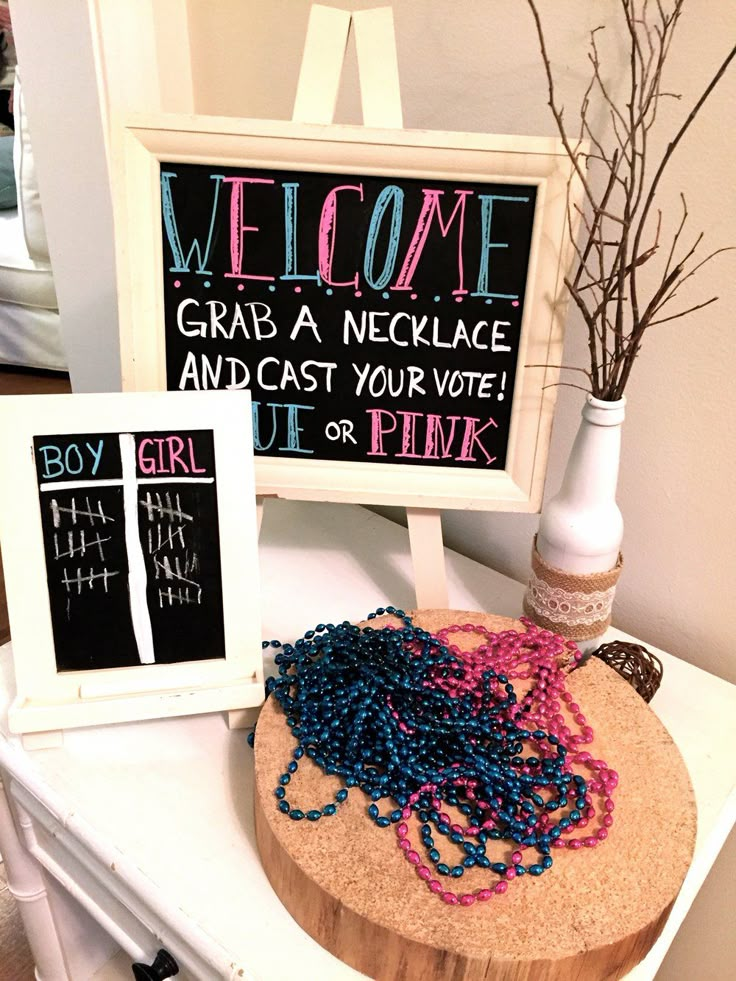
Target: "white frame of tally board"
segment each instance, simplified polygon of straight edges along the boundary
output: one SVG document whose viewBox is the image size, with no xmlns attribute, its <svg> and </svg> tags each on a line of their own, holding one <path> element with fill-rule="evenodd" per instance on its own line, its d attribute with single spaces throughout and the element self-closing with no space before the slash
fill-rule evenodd
<svg viewBox="0 0 736 981">
<path fill-rule="evenodd" d="M 397 130 L 273 121 L 159 114 L 125 117 L 115 129 L 112 175 L 115 216 L 122 369 L 124 390 L 160 390 L 166 388 L 163 282 L 163 244 L 160 179 L 161 163 L 185 163 L 452 180 L 535 185 L 537 195 L 505 470 L 492 470 L 398 464 L 255 457 L 256 490 L 259 495 L 298 499 L 429 508 L 451 508 L 536 512 L 541 504 L 562 348 L 567 297 L 563 280 L 573 254 L 567 215 L 570 201 L 581 201 L 582 186 L 559 139 Z"/>
<path fill-rule="evenodd" d="M 16 733 L 44 734 L 38 745 L 54 744 L 50 734 L 72 727 L 240 709 L 260 705 L 264 699 L 260 627 L 259 578 L 250 403 L 248 392 L 208 392 L 26 396 L 0 399 L 0 458 L 4 475 L 0 485 L 0 526 L 17 693 L 9 712 L 10 730 Z M 33 437 L 94 433 L 171 432 L 205 430 L 213 432 L 218 517 L 225 657 L 78 670 L 58 670 L 57 665 Z"/>
</svg>

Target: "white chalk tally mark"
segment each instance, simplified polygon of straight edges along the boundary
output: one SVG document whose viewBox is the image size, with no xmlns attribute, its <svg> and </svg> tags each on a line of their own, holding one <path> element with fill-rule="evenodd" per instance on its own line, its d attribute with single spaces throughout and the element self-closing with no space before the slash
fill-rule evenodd
<svg viewBox="0 0 736 981">
<path fill-rule="evenodd" d="M 121 487 L 123 492 L 124 528 L 128 564 L 129 596 L 134 633 L 141 663 L 155 663 L 151 621 L 147 601 L 147 575 L 138 522 L 138 505 L 142 506 L 148 515 L 149 526 L 147 533 L 148 553 L 153 560 L 156 580 L 162 578 L 177 585 L 158 589 L 159 607 L 202 603 L 202 584 L 191 578 L 200 568 L 198 555 L 187 548 L 185 529 L 193 526 L 194 516 L 183 510 L 179 494 L 146 491 L 145 499 L 137 499 L 140 484 L 167 484 L 214 483 L 214 477 L 137 477 L 135 439 L 132 433 L 119 434 L 122 479 L 76 480 L 45 482 L 38 484 L 41 492 L 109 487 Z M 84 529 L 75 527 L 86 519 L 94 529 L 98 520 L 105 526 L 117 520 L 105 513 L 99 497 L 93 504 L 86 494 L 83 506 L 78 506 L 76 496 L 71 497 L 71 507 L 61 506 L 55 496 L 49 503 L 54 531 L 54 557 L 56 561 L 86 555 L 87 550 L 98 548 L 100 562 L 106 561 L 103 546 L 112 536 L 87 539 Z M 66 615 L 71 618 L 71 597 L 82 593 L 83 586 L 93 589 L 96 582 L 101 581 L 107 594 L 109 578 L 120 574 L 119 570 L 108 570 L 104 565 L 101 573 L 90 566 L 89 574 L 84 574 L 80 566 L 71 578 L 65 566 L 61 583 L 67 592 Z M 65 531 L 62 527 L 64 515 L 70 515 L 73 528 Z M 67 551 L 61 551 L 58 534 L 66 535 Z M 175 554 L 178 545 L 184 551 L 183 568 L 181 555 Z M 159 556 L 163 549 L 171 549 L 167 555 Z M 75 530 L 80 538 L 75 541 Z"/>
<path fill-rule="evenodd" d="M 104 562 L 105 557 L 102 544 L 111 540 L 111 536 L 104 538 L 98 536 L 91 540 L 87 540 L 85 536 L 85 532 L 82 528 L 80 532 L 80 541 L 79 545 L 74 546 L 74 531 L 67 531 L 67 538 L 68 550 L 64 552 L 59 551 L 58 533 L 54 533 L 54 542 L 55 556 L 56 560 L 67 557 L 73 557 L 78 553 L 84 557 L 87 549 L 97 547 L 99 552 L 99 559 Z"/>
<path fill-rule="evenodd" d="M 174 580 L 185 585 L 184 591 L 179 587 L 175 593 L 171 587 L 158 589 L 159 605 L 162 609 L 166 601 L 170 607 L 175 603 L 180 605 L 193 604 L 202 605 L 202 585 L 189 576 L 199 565 L 198 556 L 194 552 L 191 559 L 186 545 L 184 521 L 192 522 L 194 517 L 182 509 L 180 495 L 176 494 L 173 503 L 169 492 L 165 493 L 163 499 L 157 492 L 155 504 L 149 491 L 139 503 L 148 514 L 149 526 L 147 532 L 149 551 L 153 561 L 156 579 Z M 154 534 L 150 523 L 155 521 L 156 546 L 154 548 Z M 179 545 L 184 552 L 182 569 L 182 556 L 176 552 Z M 172 524 L 177 519 L 182 523 Z M 166 517 L 169 521 L 164 525 Z"/>
<path fill-rule="evenodd" d="M 171 586 L 158 589 L 159 606 L 178 604 L 202 604 L 202 584 L 188 577 L 198 559 L 194 554 L 191 567 L 184 533 L 184 522 L 193 522 L 194 516 L 183 510 L 179 492 L 175 493 L 173 500 L 171 492 L 146 491 L 145 497 L 139 500 L 139 505 L 146 511 L 149 524 L 147 531 L 148 551 L 153 560 L 156 579 L 174 580 L 185 585 L 184 591 L 180 586 L 175 592 Z M 184 569 L 182 569 L 180 556 L 174 553 L 178 543 L 185 552 Z M 214 478 L 189 478 L 187 482 L 213 482 Z M 171 550 L 168 554 L 161 554 L 164 549 Z M 154 548 L 154 527 L 156 544 Z M 193 593 L 190 597 L 190 585 Z M 162 483 L 171 482 L 163 479 Z"/>
<path fill-rule="evenodd" d="M 186 573 L 182 573 L 180 560 L 178 556 L 174 556 L 174 569 L 172 569 L 170 557 L 165 555 L 162 562 L 155 556 L 156 567 L 164 573 L 164 578 L 168 580 L 174 579 L 194 587 L 197 589 L 197 597 L 193 602 L 201 603 L 202 586 L 194 580 L 187 578 Z"/>
<path fill-rule="evenodd" d="M 159 603 L 160 607 L 164 607 L 164 601 L 167 600 L 170 607 L 175 603 L 182 605 L 200 603 L 200 598 L 195 599 L 190 597 L 188 587 L 185 588 L 183 594 L 180 586 L 175 594 L 170 586 L 164 591 L 160 587 L 158 591 L 159 597 Z M 199 592 L 201 596 L 201 588 Z"/>
<path fill-rule="evenodd" d="M 88 549 L 97 548 L 100 562 L 105 562 L 104 543 L 111 540 L 111 535 L 103 538 L 99 534 L 88 540 L 85 528 L 76 528 L 77 520 L 87 518 L 92 527 L 97 519 L 101 519 L 103 524 L 114 523 L 114 519 L 105 514 L 100 499 L 96 501 L 96 512 L 89 498 L 85 497 L 86 508 L 79 508 L 73 496 L 70 507 L 61 506 L 55 497 L 49 503 L 54 530 L 54 560 L 59 562 L 76 556 L 85 557 Z M 82 568 L 78 567 L 76 577 L 70 579 L 65 566 L 61 583 L 65 587 L 67 596 L 65 612 L 67 621 L 71 620 L 72 611 L 71 598 L 74 593 L 81 595 L 83 583 L 93 590 L 95 582 L 101 580 L 106 594 L 108 590 L 108 579 L 112 576 L 120 574 L 118 570 L 109 570 L 104 566 L 102 572 L 96 573 L 91 565 L 88 574 L 82 575 Z M 71 516 L 72 529 L 62 528 L 64 514 Z M 64 545 L 60 545 L 59 537 L 66 538 L 66 551 L 63 551 Z M 71 585 L 76 585 L 76 592 L 71 589 Z"/>
<path fill-rule="evenodd" d="M 150 491 L 146 493 L 146 500 L 140 500 L 139 504 L 145 508 L 148 514 L 149 523 L 155 520 L 154 511 L 159 518 L 168 517 L 173 523 L 173 519 L 193 521 L 193 516 L 181 510 L 179 494 L 175 495 L 176 507 L 173 506 L 170 492 L 165 492 L 163 500 L 160 493 L 155 492 L 156 503 L 154 504 Z"/>
<path fill-rule="evenodd" d="M 94 526 L 95 522 L 98 518 L 102 520 L 103 525 L 108 522 L 114 523 L 115 519 L 105 514 L 103 510 L 101 502 L 97 500 L 97 511 L 93 512 L 88 496 L 85 500 L 87 506 L 86 510 L 76 506 L 76 498 L 72 497 L 71 504 L 71 508 L 64 507 L 58 504 L 55 498 L 51 500 L 50 505 L 54 527 L 59 529 L 61 518 L 61 513 L 67 513 L 71 515 L 72 519 L 72 524 L 76 526 L 78 517 L 83 518 L 89 518 L 90 524 Z M 81 486 L 78 482 L 76 486 Z"/>
<path fill-rule="evenodd" d="M 62 583 L 66 588 L 68 594 L 72 586 L 76 586 L 77 595 L 81 595 L 83 585 L 88 585 L 89 589 L 92 589 L 95 581 L 102 580 L 105 592 L 108 593 L 108 579 L 114 576 L 119 575 L 119 571 L 110 571 L 105 568 L 101 572 L 95 573 L 93 567 L 90 566 L 89 575 L 82 575 L 82 571 L 81 567 L 77 567 L 76 574 L 73 578 L 69 578 L 66 566 L 63 570 Z"/>
</svg>

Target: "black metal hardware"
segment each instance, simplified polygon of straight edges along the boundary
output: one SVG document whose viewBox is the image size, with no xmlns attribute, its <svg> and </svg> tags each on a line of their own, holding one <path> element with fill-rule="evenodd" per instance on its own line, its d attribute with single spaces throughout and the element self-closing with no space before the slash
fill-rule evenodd
<svg viewBox="0 0 736 981">
<path fill-rule="evenodd" d="M 152 965 L 147 965 L 140 963 L 134 963 L 132 966 L 133 973 L 136 981 L 163 981 L 178 974 L 179 968 L 173 957 L 165 950 L 161 948 L 158 952 Z"/>
</svg>

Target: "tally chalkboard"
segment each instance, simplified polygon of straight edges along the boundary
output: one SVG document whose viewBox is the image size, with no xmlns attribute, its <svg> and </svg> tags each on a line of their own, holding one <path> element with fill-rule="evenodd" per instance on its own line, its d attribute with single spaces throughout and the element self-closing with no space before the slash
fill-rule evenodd
<svg viewBox="0 0 736 981">
<path fill-rule="evenodd" d="M 211 429 L 185 432 L 97 433 L 34 436 L 34 448 L 57 667 L 61 671 L 218 658 L 225 656 L 214 443 Z"/>
<path fill-rule="evenodd" d="M 567 203 L 579 196 L 578 181 L 558 140 L 312 126 L 288 122 L 169 117 L 134 119 L 121 132 L 120 165 L 113 176 L 116 207 L 123 387 L 203 392 L 219 389 L 250 390 L 257 490 L 263 494 L 367 503 L 533 510 L 540 504 L 561 350 L 564 307 L 563 275 L 569 256 Z"/>
<path fill-rule="evenodd" d="M 250 388 L 256 454 L 341 461 L 501 469 L 505 467 L 536 200 L 536 186 L 219 167 L 162 162 L 161 181 L 167 380 L 168 389 Z"/>
<path fill-rule="evenodd" d="M 0 529 L 18 695 L 9 715 L 12 731 L 25 733 L 110 722 L 244 708 L 260 704 L 263 697 L 257 539 L 250 400 L 247 392 L 203 392 L 11 397 L 0 400 Z"/>
</svg>

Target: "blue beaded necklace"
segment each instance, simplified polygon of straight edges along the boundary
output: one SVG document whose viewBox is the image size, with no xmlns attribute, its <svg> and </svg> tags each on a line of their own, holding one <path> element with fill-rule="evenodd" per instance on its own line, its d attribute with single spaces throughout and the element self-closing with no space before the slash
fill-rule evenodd
<svg viewBox="0 0 736 981">
<path fill-rule="evenodd" d="M 529 695 L 520 702 L 508 676 L 491 668 L 473 670 L 457 651 L 414 623 L 404 611 L 389 606 L 369 615 L 368 620 L 388 614 L 400 620 L 400 628 L 321 623 L 293 644 L 263 643 L 280 650 L 275 659 L 279 676 L 267 679 L 266 692 L 278 699 L 297 744 L 275 790 L 278 809 L 292 820 L 313 822 L 334 815 L 354 788 L 367 796 L 367 814 L 381 829 L 395 825 L 400 847 L 432 891 L 450 904 L 468 905 L 493 895 L 489 889 L 459 897 L 440 885 L 442 878 L 459 879 L 472 867 L 486 869 L 500 878 L 492 892 L 504 892 L 510 879 L 527 874 L 538 877 L 553 865 L 551 850 L 577 824 L 587 825 L 586 810 L 589 800 L 587 781 L 566 763 L 567 749 L 556 734 L 528 721 Z M 304 811 L 288 802 L 287 790 L 305 754 L 327 774 L 339 775 L 345 784 L 327 804 Z M 493 840 L 513 842 L 512 862 L 493 861 L 486 852 Z M 407 822 L 411 816 L 419 821 L 422 853 L 410 847 Z M 443 858 L 437 842 L 446 837 L 456 859 Z M 447 807 L 456 809 L 467 824 L 452 823 Z M 534 862 L 522 862 L 522 850 L 534 851 Z"/>
</svg>

